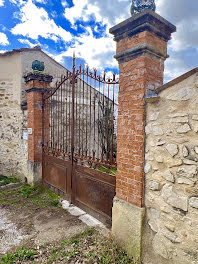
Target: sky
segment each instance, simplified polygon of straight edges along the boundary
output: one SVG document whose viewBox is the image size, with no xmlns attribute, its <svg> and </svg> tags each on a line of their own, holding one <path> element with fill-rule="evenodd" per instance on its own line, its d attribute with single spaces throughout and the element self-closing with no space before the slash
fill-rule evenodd
<svg viewBox="0 0 198 264">
<path fill-rule="evenodd" d="M 41 46 L 42 50 L 66 67 L 71 69 L 71 57 L 74 50 L 78 59 L 78 63 L 87 64 L 92 68 L 96 68 L 100 70 L 112 71 L 118 73 L 118 63 L 113 57 L 115 53 L 116 44 L 113 40 L 113 36 L 109 35 L 109 28 L 130 17 L 131 0 L 25 0 L 0 0 L 0 52 L 25 47 L 33 47 L 37 45 Z M 168 45 L 168 51 L 169 57 L 165 64 L 165 74 L 164 83 L 171 80 L 193 68 L 198 66 L 198 0 L 156 0 L 156 12 L 172 23 L 177 26 L 177 32 L 172 35 L 172 38 Z"/>
</svg>

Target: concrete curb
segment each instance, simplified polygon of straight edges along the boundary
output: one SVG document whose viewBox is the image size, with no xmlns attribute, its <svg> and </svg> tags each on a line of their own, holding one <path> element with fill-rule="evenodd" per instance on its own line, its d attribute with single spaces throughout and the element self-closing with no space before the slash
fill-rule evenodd
<svg viewBox="0 0 198 264">
<path fill-rule="evenodd" d="M 84 223 L 90 227 L 104 227 L 105 229 L 105 226 L 99 221 L 79 208 L 69 203 L 69 201 L 65 200 L 61 200 L 60 202 L 62 206 L 62 208 L 66 210 L 72 215 L 76 216 Z"/>
</svg>

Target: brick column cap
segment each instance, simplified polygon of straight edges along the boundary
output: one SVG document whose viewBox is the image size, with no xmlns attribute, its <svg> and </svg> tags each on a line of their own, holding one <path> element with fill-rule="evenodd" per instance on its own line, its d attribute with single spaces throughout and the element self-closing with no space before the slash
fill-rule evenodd
<svg viewBox="0 0 198 264">
<path fill-rule="evenodd" d="M 27 83 L 31 81 L 38 81 L 42 83 L 42 82 L 45 83 L 51 83 L 53 78 L 54 77 L 48 74 L 46 74 L 39 72 L 30 72 L 23 76 L 25 80 L 26 84 Z"/>
<path fill-rule="evenodd" d="M 139 33 L 144 31 L 148 31 L 155 34 L 156 35 L 160 38 L 166 41 L 170 40 L 171 36 L 171 33 L 176 32 L 176 27 L 165 19 L 153 11 L 149 9 L 145 9 L 144 11 L 138 14 L 134 15 L 128 19 L 111 28 L 109 32 L 114 35 L 114 41 L 118 41 L 127 37 L 131 37 Z"/>
</svg>

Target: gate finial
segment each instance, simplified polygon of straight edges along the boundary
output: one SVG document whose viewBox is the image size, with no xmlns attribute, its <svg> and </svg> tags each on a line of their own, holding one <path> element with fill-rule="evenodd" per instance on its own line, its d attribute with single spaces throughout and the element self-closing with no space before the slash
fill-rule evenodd
<svg viewBox="0 0 198 264">
<path fill-rule="evenodd" d="M 150 9 L 154 11 L 155 11 L 156 7 L 155 2 L 155 0 L 132 0 L 131 11 L 131 15 L 133 15 L 141 12 L 145 9 L 148 8 L 146 9 Z"/>
<path fill-rule="evenodd" d="M 73 68 L 74 70 L 76 65 L 75 64 L 76 57 L 75 56 L 75 49 L 73 52 Z"/>
</svg>

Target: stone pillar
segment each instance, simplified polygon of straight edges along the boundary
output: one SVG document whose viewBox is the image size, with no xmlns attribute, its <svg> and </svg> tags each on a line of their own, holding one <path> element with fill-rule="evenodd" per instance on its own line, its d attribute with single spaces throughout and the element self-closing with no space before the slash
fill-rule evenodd
<svg viewBox="0 0 198 264">
<path fill-rule="evenodd" d="M 50 84 L 52 81 L 53 77 L 49 75 L 43 74 L 36 72 L 26 74 L 24 77 L 26 84 L 27 99 L 28 119 L 28 161 L 27 165 L 28 169 L 28 175 L 27 179 L 28 183 L 33 184 L 39 184 L 42 179 L 42 136 L 43 138 L 42 131 L 42 113 L 43 115 L 42 106 L 42 99 L 43 93 L 47 91 L 45 90 L 50 88 Z"/>
<path fill-rule="evenodd" d="M 135 15 L 110 29 L 110 33 L 114 35 L 114 38 L 117 43 L 117 49 L 115 57 L 118 61 L 119 65 L 120 80 L 119 95 L 118 117 L 117 138 L 117 162 L 116 189 L 116 196 L 114 200 L 112 226 L 112 231 L 115 237 L 122 246 L 138 261 L 141 259 L 141 251 L 142 227 L 144 215 L 144 150 L 145 128 L 145 96 L 153 94 L 155 89 L 163 84 L 163 80 L 164 62 L 167 57 L 167 43 L 170 38 L 172 32 L 176 32 L 176 27 L 151 10 L 146 9 L 142 12 Z"/>
</svg>

